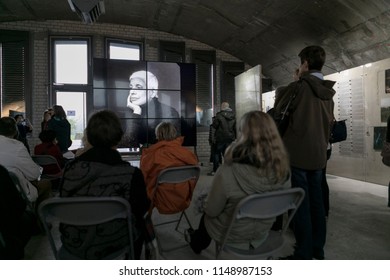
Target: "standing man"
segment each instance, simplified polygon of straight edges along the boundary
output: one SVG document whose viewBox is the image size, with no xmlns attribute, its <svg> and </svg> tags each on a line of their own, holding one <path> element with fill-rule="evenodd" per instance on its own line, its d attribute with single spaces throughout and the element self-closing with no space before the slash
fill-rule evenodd
<svg viewBox="0 0 390 280">
<path fill-rule="evenodd" d="M 308 46 L 299 53 L 301 78 L 297 81 L 293 82 L 283 89 L 282 95 L 291 96 L 295 95 L 291 107 L 290 116 L 287 128 L 283 136 L 283 140 L 290 156 L 292 187 L 299 187 L 305 190 L 305 197 L 294 218 L 294 232 L 296 243 L 294 254 L 286 259 L 324 259 L 324 247 L 326 239 L 326 220 L 321 187 L 322 169 L 326 167 L 327 157 L 327 150 L 333 117 L 334 104 L 333 99 L 335 92 L 332 88 L 335 82 L 324 80 L 321 70 L 325 62 L 326 53 L 321 46 Z M 275 108 L 283 108 L 285 104 L 275 104 Z"/>
<path fill-rule="evenodd" d="M 236 120 L 235 115 L 231 108 L 229 107 L 229 103 L 223 102 L 221 105 L 221 111 L 217 113 L 213 121 L 212 126 L 215 130 L 215 148 L 213 164 L 213 171 L 207 174 L 208 175 L 213 177 L 219 166 L 220 160 L 220 155 L 224 155 L 226 149 L 236 138 Z"/>
</svg>

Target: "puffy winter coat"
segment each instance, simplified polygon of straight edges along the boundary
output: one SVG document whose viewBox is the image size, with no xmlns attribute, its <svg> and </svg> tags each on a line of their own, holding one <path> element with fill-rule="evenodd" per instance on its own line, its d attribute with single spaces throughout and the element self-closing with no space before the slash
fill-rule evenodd
<svg viewBox="0 0 390 280">
<path fill-rule="evenodd" d="M 159 173 L 163 170 L 169 167 L 175 167 L 187 165 L 198 165 L 198 160 L 195 154 L 188 149 L 182 146 L 184 138 L 183 137 L 179 137 L 171 141 L 160 141 L 148 148 L 143 149 L 141 158 L 140 167 L 144 176 L 145 181 L 147 188 L 147 193 L 149 198 L 161 214 L 170 214 L 179 212 L 187 208 L 190 204 L 195 186 L 195 182 L 188 182 L 181 184 L 164 184 L 154 192 L 157 178 Z"/>
</svg>

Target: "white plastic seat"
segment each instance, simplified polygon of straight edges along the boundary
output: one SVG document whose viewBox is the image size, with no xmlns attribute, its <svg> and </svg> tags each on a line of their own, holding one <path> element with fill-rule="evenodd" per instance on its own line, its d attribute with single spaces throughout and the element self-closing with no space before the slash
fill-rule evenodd
<svg viewBox="0 0 390 280">
<path fill-rule="evenodd" d="M 272 258 L 273 254 L 282 248 L 286 242 L 286 232 L 290 223 L 298 208 L 302 202 L 305 194 L 304 190 L 300 188 L 290 188 L 290 189 L 274 191 L 258 194 L 253 194 L 246 197 L 240 201 L 236 207 L 226 232 L 221 243 L 216 242 L 216 259 L 218 259 L 223 251 L 241 259 L 253 259 Z M 287 221 L 284 223 L 281 231 L 276 231 L 270 230 L 267 238 L 258 248 L 240 249 L 230 245 L 227 241 L 232 228 L 235 226 L 236 221 L 247 218 L 262 220 L 268 220 L 284 214 L 288 215 Z"/>
<path fill-rule="evenodd" d="M 167 168 L 161 171 L 158 176 L 154 191 L 154 195 L 158 188 L 163 188 L 162 184 L 167 184 L 165 183 L 173 184 L 177 184 L 189 181 L 194 181 L 195 185 L 199 179 L 200 173 L 200 167 L 196 165 L 186 165 L 184 166 Z M 154 227 L 156 227 L 168 224 L 175 223 L 175 230 L 179 232 L 179 227 L 181 222 L 184 217 L 190 228 L 192 228 L 190 221 L 184 209 L 176 213 L 181 213 L 178 219 L 176 218 L 172 220 L 167 221 L 155 224 L 154 223 Z M 181 248 L 188 244 L 175 246 L 171 248 L 162 248 L 161 241 L 157 233 L 157 243 L 159 248 L 160 254 Z"/>
<path fill-rule="evenodd" d="M 30 157 L 32 157 L 33 161 L 43 168 L 46 166 L 50 166 L 51 165 L 56 166 L 56 167 L 58 170 L 58 172 L 54 174 L 43 174 L 41 175 L 41 179 L 47 179 L 51 180 L 54 179 L 58 179 L 62 177 L 63 175 L 63 171 L 60 166 L 56 158 L 50 155 L 34 155 Z"/>
<path fill-rule="evenodd" d="M 127 221 L 128 245 L 104 258 L 105 259 L 115 259 L 123 255 L 128 259 L 134 259 L 134 254 L 132 230 L 131 211 L 129 202 L 123 198 L 114 196 L 112 197 L 56 197 L 45 200 L 39 205 L 38 212 L 44 228 L 50 243 L 51 248 L 56 259 L 79 259 L 79 257 L 73 255 L 63 247 L 61 242 L 55 239 L 54 228 L 53 224 L 56 222 L 77 226 L 90 226 L 104 223 L 121 218 Z"/>
<path fill-rule="evenodd" d="M 27 208 L 34 213 L 36 213 L 35 206 L 36 203 L 29 200 L 28 195 L 26 192 L 26 189 L 22 186 L 21 181 L 20 181 L 18 176 L 13 172 L 12 171 L 8 171 L 9 174 L 13 182 L 19 191 L 22 197 L 25 201 L 27 205 Z"/>
</svg>

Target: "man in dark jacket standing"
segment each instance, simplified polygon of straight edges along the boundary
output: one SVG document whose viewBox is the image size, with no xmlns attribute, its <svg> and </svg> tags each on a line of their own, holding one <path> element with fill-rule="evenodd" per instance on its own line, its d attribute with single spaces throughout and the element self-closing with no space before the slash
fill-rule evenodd
<svg viewBox="0 0 390 280">
<path fill-rule="evenodd" d="M 288 126 L 283 136 L 283 140 L 290 156 L 292 187 L 299 187 L 305 189 L 305 197 L 294 218 L 294 233 L 296 241 L 296 247 L 293 255 L 287 258 L 296 259 L 324 259 L 324 247 L 326 239 L 326 223 L 324 206 L 322 198 L 321 182 L 322 170 L 326 165 L 327 157 L 327 150 L 333 117 L 334 104 L 333 99 L 335 92 L 332 88 L 335 82 L 324 80 L 321 70 L 325 62 L 325 50 L 319 46 L 310 46 L 303 49 L 299 54 L 301 62 L 300 69 L 301 76 L 299 80 L 288 85 L 281 94 L 285 96 L 296 95 L 292 102 Z M 275 108 L 283 108 L 284 106 L 275 102 Z M 288 101 L 289 97 L 283 99 Z"/>
<path fill-rule="evenodd" d="M 226 148 L 235 140 L 236 136 L 236 121 L 235 114 L 229 106 L 229 103 L 223 102 L 221 105 L 221 111 L 217 113 L 213 121 L 212 126 L 215 130 L 215 139 L 216 143 L 215 146 L 215 150 L 213 164 L 213 171 L 207 174 L 210 176 L 213 176 L 217 170 L 219 166 L 220 160 L 220 155 L 224 155 Z"/>
</svg>

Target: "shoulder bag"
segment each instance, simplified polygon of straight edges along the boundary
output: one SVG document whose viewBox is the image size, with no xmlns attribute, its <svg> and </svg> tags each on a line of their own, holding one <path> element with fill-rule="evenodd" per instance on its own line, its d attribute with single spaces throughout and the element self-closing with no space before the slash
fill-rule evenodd
<svg viewBox="0 0 390 280">
<path fill-rule="evenodd" d="M 331 133 L 329 141 L 331 143 L 335 143 L 339 142 L 344 141 L 347 139 L 347 133 L 346 120 L 342 120 L 338 121 L 335 120 L 333 124 Z"/>
</svg>

